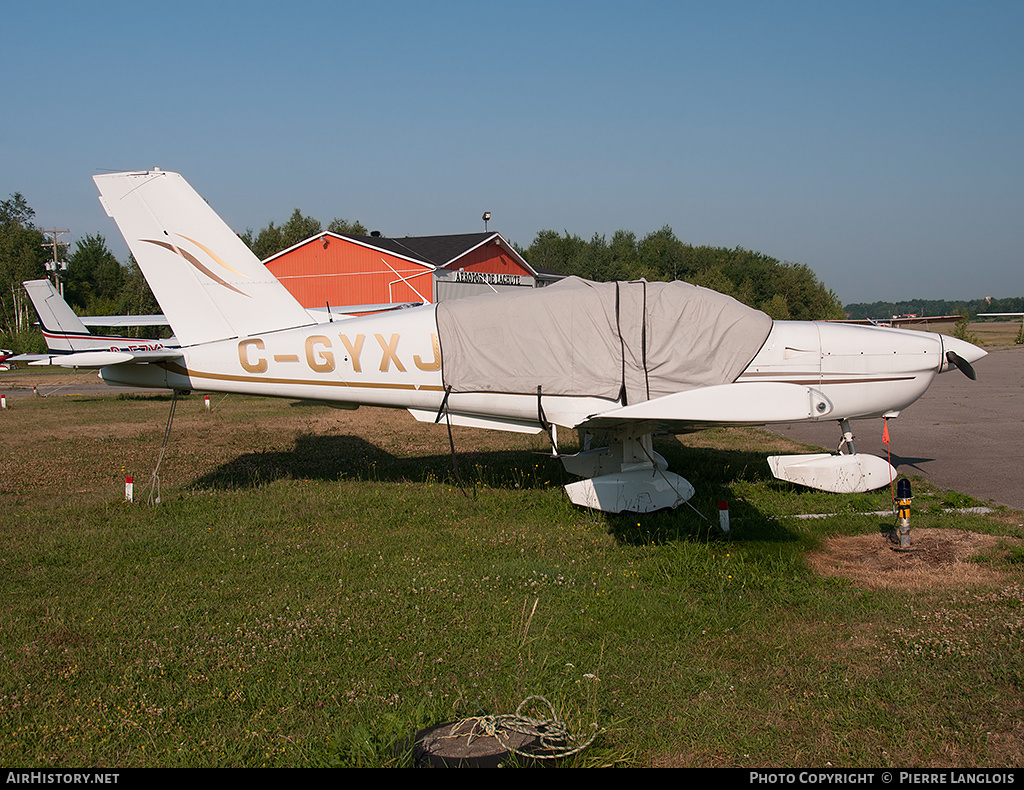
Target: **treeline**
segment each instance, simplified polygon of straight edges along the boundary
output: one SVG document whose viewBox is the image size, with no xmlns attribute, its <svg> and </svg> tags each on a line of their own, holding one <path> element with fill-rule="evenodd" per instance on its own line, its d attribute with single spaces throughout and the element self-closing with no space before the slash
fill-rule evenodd
<svg viewBox="0 0 1024 790">
<path fill-rule="evenodd" d="M 578 236 L 546 230 L 539 233 L 530 247 L 518 250 L 531 265 L 566 275 L 573 275 L 597 281 L 645 279 L 649 281 L 682 280 L 727 294 L 778 319 L 809 320 L 842 318 L 845 312 L 835 294 L 826 288 L 807 265 L 783 262 L 762 253 L 742 249 L 690 245 L 679 240 L 669 226 L 639 239 L 634 233 L 622 230 L 616 232 L 610 240 L 596 234 L 588 241 Z"/>
<path fill-rule="evenodd" d="M 359 221 L 353 222 L 336 218 L 324 229 L 318 220 L 304 215 L 296 208 L 287 222 L 280 226 L 272 222 L 255 234 L 249 229 L 240 236 L 258 258 L 262 261 L 309 238 L 318 234 L 323 230 L 339 234 L 368 235 L 367 229 Z"/>
<path fill-rule="evenodd" d="M 999 313 L 1024 312 L 1024 296 L 1014 298 L 989 298 L 966 301 L 934 300 L 913 300 L 894 302 L 851 303 L 845 306 L 850 318 L 860 319 L 869 318 L 875 319 L 912 314 L 922 316 L 957 315 L 965 315 L 972 319 L 977 317 L 979 313 Z"/>
<path fill-rule="evenodd" d="M 668 226 L 640 238 L 630 231 L 618 230 L 610 239 L 597 235 L 588 240 L 571 234 L 547 230 L 538 233 L 530 247 L 518 250 L 532 266 L 564 275 L 574 275 L 594 280 L 682 280 L 723 292 L 778 319 L 812 320 L 844 317 L 844 311 L 835 294 L 825 287 L 807 265 L 783 262 L 765 254 L 744 249 L 697 246 L 683 243 Z M 40 333 L 31 327 L 37 319 L 20 282 L 47 276 L 46 263 L 53 255 L 42 232 L 34 225 L 34 211 L 17 192 L 0 205 L 0 346 L 26 352 L 45 350 Z M 120 262 L 107 247 L 104 237 L 96 233 L 76 242 L 73 249 L 60 248 L 61 274 L 66 300 L 78 314 L 146 314 L 161 311 L 135 261 Z M 282 225 L 272 222 L 257 232 L 248 230 L 240 236 L 261 261 L 324 230 L 366 236 L 364 224 L 336 218 L 326 227 L 297 210 Z"/>
<path fill-rule="evenodd" d="M 808 320 L 844 317 L 844 312 L 836 296 L 819 282 L 813 272 L 805 265 L 781 262 L 767 255 L 738 248 L 730 249 L 688 245 L 678 239 L 669 226 L 639 239 L 633 232 L 617 231 L 610 240 L 596 235 L 588 241 L 576 236 L 545 229 L 538 234 L 529 248 L 517 250 L 531 265 L 560 274 L 602 281 L 646 279 L 650 281 L 680 279 L 725 293 L 778 319 Z M 363 223 L 335 219 L 325 229 L 318 220 L 304 215 L 297 208 L 282 226 L 272 222 L 257 233 L 246 231 L 241 237 L 260 259 L 264 260 L 324 230 L 357 235 L 368 235 Z"/>
</svg>

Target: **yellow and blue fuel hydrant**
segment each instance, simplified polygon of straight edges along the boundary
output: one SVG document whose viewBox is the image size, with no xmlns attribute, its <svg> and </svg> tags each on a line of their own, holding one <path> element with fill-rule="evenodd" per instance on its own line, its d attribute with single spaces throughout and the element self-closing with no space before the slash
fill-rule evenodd
<svg viewBox="0 0 1024 790">
<path fill-rule="evenodd" d="M 909 521 L 912 496 L 910 480 L 902 478 L 897 481 L 896 497 L 899 543 L 900 548 L 910 548 L 910 525 Z"/>
</svg>

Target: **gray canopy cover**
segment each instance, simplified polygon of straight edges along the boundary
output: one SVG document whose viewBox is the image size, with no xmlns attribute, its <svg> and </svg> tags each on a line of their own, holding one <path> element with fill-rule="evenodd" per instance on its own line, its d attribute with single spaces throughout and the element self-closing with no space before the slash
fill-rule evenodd
<svg viewBox="0 0 1024 790">
<path fill-rule="evenodd" d="M 772 326 L 770 317 L 718 292 L 682 282 L 592 282 L 571 276 L 549 287 L 445 301 L 435 307 L 444 382 L 454 392 L 481 392 L 537 394 L 602 397 L 614 400 L 625 394 L 625 404 L 633 404 L 683 390 L 733 382 L 761 348 Z"/>
</svg>

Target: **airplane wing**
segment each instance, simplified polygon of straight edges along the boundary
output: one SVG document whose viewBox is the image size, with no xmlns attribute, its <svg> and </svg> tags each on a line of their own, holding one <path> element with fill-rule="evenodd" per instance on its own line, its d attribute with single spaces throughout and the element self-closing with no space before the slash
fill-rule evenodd
<svg viewBox="0 0 1024 790">
<path fill-rule="evenodd" d="M 777 382 L 741 382 L 687 390 L 594 415 L 579 426 L 583 428 L 613 428 L 632 422 L 656 423 L 678 431 L 715 426 L 758 425 L 803 421 L 827 417 L 833 408 L 832 403 L 819 391 L 809 386 Z"/>
<path fill-rule="evenodd" d="M 897 327 L 916 325 L 925 325 L 943 323 L 954 323 L 960 321 L 963 317 L 959 315 L 947 315 L 945 316 L 931 316 L 897 317 L 882 319 L 830 319 L 827 323 L 838 323 L 855 324 L 888 327 Z"/>
<path fill-rule="evenodd" d="M 169 322 L 164 315 L 127 315 L 105 316 L 80 316 L 82 323 L 86 326 L 115 327 L 148 326 L 168 326 Z"/>
<path fill-rule="evenodd" d="M 307 308 L 307 311 L 317 316 L 331 316 L 344 318 L 354 315 L 360 315 L 404 309 L 421 306 L 424 302 L 405 302 L 403 303 L 385 303 L 338 306 L 332 306 L 321 308 Z"/>
</svg>

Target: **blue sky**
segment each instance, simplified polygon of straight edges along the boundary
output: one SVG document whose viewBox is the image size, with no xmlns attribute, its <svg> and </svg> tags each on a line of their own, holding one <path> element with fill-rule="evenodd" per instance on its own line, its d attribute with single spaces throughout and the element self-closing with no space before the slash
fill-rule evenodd
<svg viewBox="0 0 1024 790">
<path fill-rule="evenodd" d="M 58 2 L 9 0 L 0 11 L 0 60 L 5 78 L 0 136 L 0 194 L 22 193 L 36 211 L 37 226 L 71 230 L 70 240 L 100 232 L 119 256 L 128 257 L 116 228 L 100 209 L 91 177 L 99 172 L 157 167 L 180 172 L 238 232 L 284 221 L 296 208 L 323 221 L 345 217 L 394 237 L 482 231 L 482 211 L 493 212 L 489 228 L 525 247 L 545 228 L 589 238 L 625 229 L 642 236 L 668 224 L 684 242 L 750 249 L 810 267 L 843 302 L 1024 296 L 1024 2 L 556 2 L 176 2 Z"/>
</svg>

